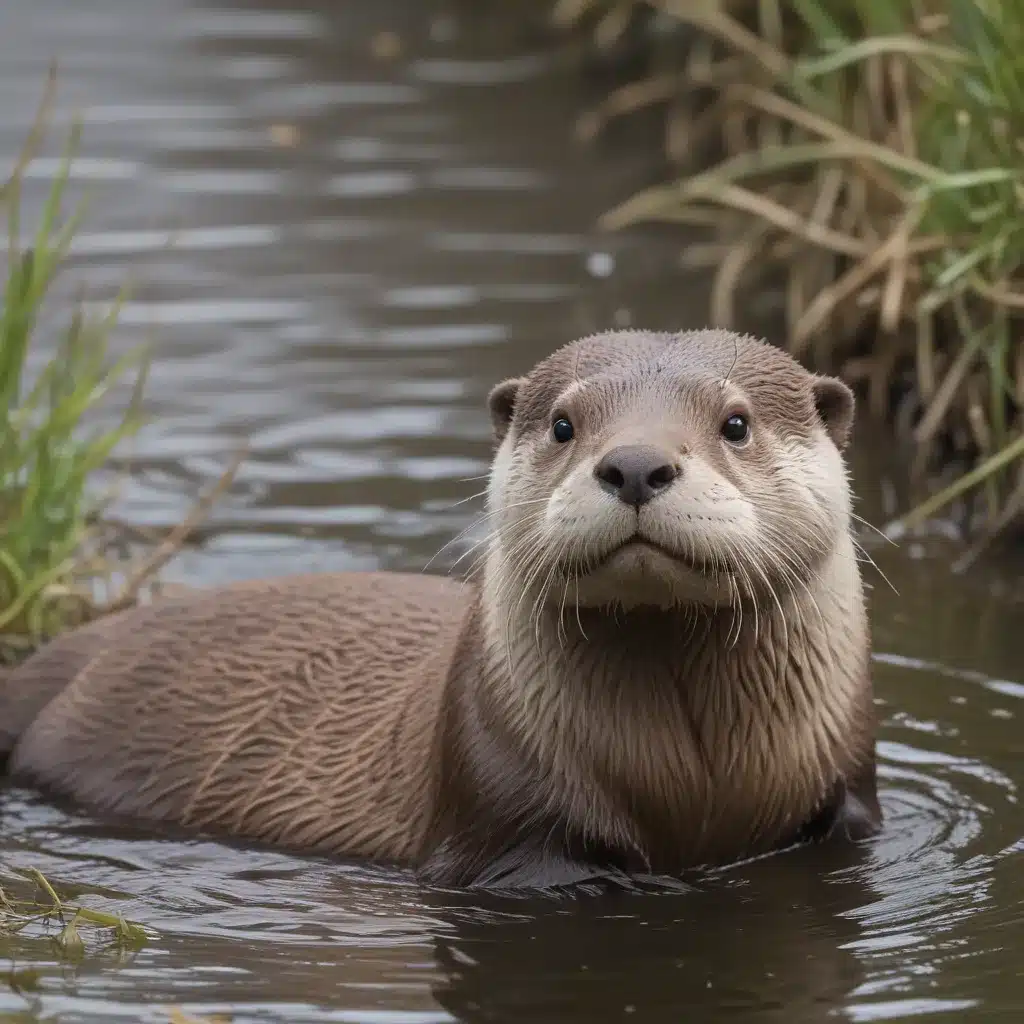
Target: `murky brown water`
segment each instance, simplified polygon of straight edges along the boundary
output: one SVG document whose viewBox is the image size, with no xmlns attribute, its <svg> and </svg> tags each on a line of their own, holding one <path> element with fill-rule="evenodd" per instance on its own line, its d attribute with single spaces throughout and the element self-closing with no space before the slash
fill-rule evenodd
<svg viewBox="0 0 1024 1024">
<path fill-rule="evenodd" d="M 170 525 L 245 437 L 254 452 L 199 548 L 173 565 L 173 576 L 197 583 L 307 569 L 421 567 L 473 517 L 488 453 L 484 395 L 494 380 L 522 369 L 569 336 L 623 322 L 662 328 L 698 325 L 706 311 L 706 282 L 680 283 L 666 239 L 594 236 L 595 215 L 649 175 L 641 147 L 584 152 L 569 142 L 570 123 L 585 98 L 578 77 L 531 32 L 512 4 L 388 0 L 281 4 L 236 0 L 7 0 L 0 11 L 0 159 L 9 160 L 26 131 L 50 56 L 61 59 L 61 108 L 84 106 L 87 130 L 75 182 L 97 186 L 93 213 L 77 247 L 73 280 L 105 300 L 128 273 L 138 282 L 117 340 L 121 348 L 151 334 L 157 354 L 149 393 L 154 420 L 137 446 L 135 475 L 117 513 L 136 525 Z M 152 942 L 130 960 L 93 950 L 78 967 L 60 966 L 44 939 L 3 947 L 7 967 L 42 969 L 41 991 L 26 997 L 0 991 L 0 1018 L 70 1021 L 167 1021 L 170 1004 L 245 1021 L 429 1024 L 444 1021 L 670 1021 L 817 1022 L 825 1019 L 1019 1021 L 1024 1010 L 1022 839 L 1024 672 L 1022 565 L 993 561 L 954 579 L 940 542 L 897 550 L 864 536 L 899 597 L 870 569 L 883 729 L 880 751 L 888 828 L 863 858 L 830 863 L 807 851 L 720 872 L 692 895 L 611 897 L 558 903 L 454 897 L 381 872 L 109 827 L 15 790 L 0 803 L 0 858 L 6 867 L 35 866 L 94 906 L 119 910 L 152 930 Z M 863 431 L 855 471 L 865 517 L 882 519 L 905 474 L 884 440 Z M 373 56 L 379 32 L 395 31 L 403 46 L 395 58 Z M 37 201 L 55 167 L 45 159 L 34 166 L 30 201 Z"/>
</svg>

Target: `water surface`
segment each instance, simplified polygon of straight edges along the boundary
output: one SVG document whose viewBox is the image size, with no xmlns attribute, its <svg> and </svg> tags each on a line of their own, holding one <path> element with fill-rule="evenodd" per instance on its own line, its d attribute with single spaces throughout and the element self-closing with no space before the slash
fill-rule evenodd
<svg viewBox="0 0 1024 1024">
<path fill-rule="evenodd" d="M 10 161 L 27 129 L 50 57 L 61 60 L 60 110 L 83 109 L 86 133 L 73 184 L 94 189 L 94 205 L 62 294 L 83 283 L 93 301 L 108 301 L 127 274 L 136 283 L 115 344 L 154 344 L 150 411 L 116 515 L 136 527 L 169 527 L 247 438 L 253 453 L 196 547 L 170 566 L 171 577 L 198 584 L 309 569 L 420 568 L 476 516 L 489 449 L 484 395 L 497 379 L 520 372 L 557 344 L 586 331 L 630 324 L 664 329 L 699 325 L 706 312 L 707 281 L 677 275 L 677 243 L 657 233 L 603 237 L 592 230 L 597 214 L 656 173 L 643 146 L 579 148 L 571 140 L 572 121 L 588 97 L 576 72 L 513 5 L 400 1 L 283 3 L 188 0 L 22 0 L 0 12 L 0 161 Z M 903 1020 L 1020 1021 L 1023 1009 L 1021 884 L 1024 679 L 1022 564 L 994 558 L 955 578 L 942 540 L 893 549 L 865 529 L 863 541 L 898 594 L 870 566 L 886 832 L 857 857 L 804 851 L 718 872 L 692 894 L 549 901 L 472 898 L 420 888 L 401 875 L 111 826 L 16 789 L 0 803 L 0 859 L 8 868 L 37 866 L 74 897 L 142 922 L 153 935 L 144 951 L 127 958 L 93 947 L 78 966 L 61 965 L 44 938 L 5 945 L 6 970 L 40 969 L 37 993 L 0 992 L 0 1010 L 16 1020 L 167 1021 L 169 1005 L 251 1021 L 429 1024 L 441 1022 L 745 1021 Z M 895 507 L 906 474 L 883 432 L 861 429 L 854 468 L 861 514 L 876 523 Z M 28 200 L 37 205 L 56 168 L 54 148 L 32 168 Z M 454 548 L 431 565 L 440 572 L 457 556 Z"/>
</svg>

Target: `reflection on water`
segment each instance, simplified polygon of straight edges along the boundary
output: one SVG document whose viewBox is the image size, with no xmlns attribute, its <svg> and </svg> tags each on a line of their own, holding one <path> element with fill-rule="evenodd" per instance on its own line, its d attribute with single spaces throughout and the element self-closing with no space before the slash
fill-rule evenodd
<svg viewBox="0 0 1024 1024">
<path fill-rule="evenodd" d="M 489 452 L 485 392 L 574 334 L 632 323 L 658 328 L 697 325 L 705 313 L 705 283 L 679 284 L 672 241 L 652 235 L 605 238 L 590 230 L 596 214 L 650 174 L 639 146 L 581 150 L 570 141 L 571 121 L 584 97 L 576 76 L 509 3 L 311 2 L 41 0 L 5 6 L 0 34 L 0 161 L 11 159 L 27 128 L 49 58 L 61 59 L 61 109 L 83 108 L 87 131 L 72 181 L 96 194 L 66 287 L 86 283 L 91 301 L 108 302 L 127 274 L 136 280 L 116 344 L 151 338 L 157 352 L 150 390 L 153 419 L 134 452 L 132 481 L 116 512 L 134 525 L 169 525 L 245 437 L 253 453 L 198 547 L 172 566 L 177 578 L 206 582 L 307 569 L 420 568 L 475 517 Z M 565 901 L 488 899 L 420 889 L 405 876 L 109 826 L 15 790 L 0 803 L 0 851 L 7 866 L 36 866 L 94 906 L 118 910 L 152 929 L 151 945 L 127 961 L 95 950 L 76 968 L 58 967 L 45 940 L 21 940 L 0 950 L 12 967 L 43 970 L 39 994 L 0 993 L 0 1009 L 61 1021 L 167 1020 L 166 1005 L 234 1013 L 237 1021 L 428 1023 L 436 1021 L 788 1021 L 928 1019 L 1017 1020 L 1024 997 L 1019 961 L 1024 892 L 1020 881 L 1023 675 L 1021 565 L 988 565 L 954 581 L 941 552 L 889 548 L 865 532 L 864 542 L 899 595 L 870 566 L 886 833 L 858 856 L 804 851 L 715 872 L 694 893 Z M 902 471 L 865 431 L 854 472 L 865 516 L 879 521 Z M 27 198 L 37 204 L 57 166 L 50 152 L 32 167 Z M 432 567 L 451 565 L 453 546 Z"/>
</svg>

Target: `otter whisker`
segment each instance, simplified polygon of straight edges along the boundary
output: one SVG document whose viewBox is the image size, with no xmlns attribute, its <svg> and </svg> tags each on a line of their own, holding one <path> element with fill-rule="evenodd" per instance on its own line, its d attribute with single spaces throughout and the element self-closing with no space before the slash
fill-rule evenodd
<svg viewBox="0 0 1024 1024">
<path fill-rule="evenodd" d="M 515 613 L 527 592 L 533 576 L 540 572 L 543 564 L 541 557 L 544 553 L 545 543 L 543 538 L 536 530 L 525 534 L 517 543 L 502 550 L 500 567 L 503 574 L 504 589 L 500 590 L 498 596 L 502 604 L 507 603 L 517 589 L 519 593 L 519 603 L 510 608 L 510 613 Z"/>
<path fill-rule="evenodd" d="M 531 554 L 529 558 L 524 555 L 524 561 L 527 567 L 527 572 L 522 574 L 524 578 L 521 586 L 519 598 L 514 607 L 515 612 L 518 613 L 526 596 L 533 592 L 535 584 L 545 569 L 545 559 L 539 556 L 545 555 L 545 540 L 540 536 L 535 547 L 536 554 L 531 548 Z M 534 564 L 530 564 L 530 558 L 532 557 Z"/>
<path fill-rule="evenodd" d="M 529 530 L 530 523 L 527 518 L 511 526 L 498 526 L 473 546 L 470 551 L 483 546 L 486 554 L 499 553 L 503 561 L 507 558 L 508 549 L 516 550 L 524 543 L 535 537 Z M 470 578 L 479 570 L 486 567 L 486 558 L 482 558 L 473 568 L 470 574 Z M 503 531 L 508 535 L 505 539 L 505 545 L 501 543 Z M 522 537 L 516 537 L 517 532 L 521 532 Z M 507 543 L 511 540 L 512 544 Z"/>
<path fill-rule="evenodd" d="M 539 588 L 529 616 L 529 621 L 533 624 L 536 641 L 540 646 L 540 632 L 541 624 L 540 613 L 554 577 L 558 569 L 558 564 L 561 552 L 557 556 L 551 558 L 549 567 L 543 582 Z M 568 547 L 568 542 L 563 544 L 563 548 Z"/>
<path fill-rule="evenodd" d="M 751 586 L 746 570 L 740 562 L 739 567 L 740 580 L 730 577 L 730 598 L 732 609 L 732 616 L 727 641 L 729 647 L 733 648 L 739 641 L 742 635 L 744 616 L 744 603 L 739 580 L 749 590 Z M 754 618 L 754 637 L 756 645 L 759 632 L 759 618 L 756 601 L 753 606 Z M 735 623 L 735 637 L 733 637 L 733 627 Z"/>
<path fill-rule="evenodd" d="M 564 580 L 563 589 L 558 616 L 558 633 L 560 644 L 563 648 L 568 639 L 565 627 L 565 605 L 570 586 L 574 588 L 575 596 L 577 622 L 585 638 L 579 618 L 578 599 L 578 586 L 579 576 L 577 568 L 579 558 L 575 543 L 569 542 L 564 559 L 559 559 L 555 564 L 560 565 L 559 574 Z"/>
<path fill-rule="evenodd" d="M 582 623 L 580 611 L 579 596 L 579 585 L 582 566 L 582 558 L 573 567 L 576 619 L 579 630 L 585 641 L 589 642 L 589 638 L 587 635 Z"/>
<path fill-rule="evenodd" d="M 535 499 L 513 503 L 502 508 L 487 511 L 443 545 L 428 561 L 423 568 L 424 572 L 447 549 L 461 540 L 468 534 L 482 525 L 489 519 L 499 516 L 503 516 L 513 509 L 524 506 L 538 504 L 546 504 L 546 499 Z"/>
<path fill-rule="evenodd" d="M 849 513 L 850 517 L 874 532 L 888 543 L 898 548 L 898 542 L 878 527 L 865 518 L 856 513 L 851 510 Z"/>
<path fill-rule="evenodd" d="M 565 580 L 565 587 L 567 588 L 572 564 L 575 558 L 574 549 L 575 545 L 570 537 L 563 548 L 564 554 L 552 560 L 552 565 L 541 597 L 546 600 L 547 596 L 555 582 L 562 576 Z M 536 612 L 538 627 L 540 618 L 541 605 L 538 603 Z M 559 611 L 559 629 L 564 631 L 564 624 Z M 564 601 L 565 588 L 563 588 L 563 599 Z"/>
<path fill-rule="evenodd" d="M 527 572 L 521 574 L 511 567 L 508 576 L 510 588 L 518 575 L 523 581 L 521 585 L 519 598 L 515 605 L 510 605 L 506 621 L 506 629 L 510 634 L 512 617 L 517 614 L 525 597 L 531 590 L 536 579 L 544 569 L 544 560 L 540 556 L 544 554 L 546 541 L 541 531 L 536 531 L 534 544 L 528 547 L 523 557 Z"/>
<path fill-rule="evenodd" d="M 731 614 L 729 630 L 727 634 L 726 642 L 728 647 L 732 648 L 740 637 L 742 628 L 742 603 L 739 596 L 739 583 L 729 576 L 729 602 Z M 736 641 L 732 639 L 734 629 L 736 633 Z"/>
<path fill-rule="evenodd" d="M 517 529 L 526 531 L 525 537 L 518 539 L 512 547 L 513 552 L 517 552 L 522 541 L 529 543 L 535 536 L 529 530 L 535 520 L 539 521 L 542 517 L 542 513 L 522 518 L 519 523 L 505 529 L 514 536 Z M 470 555 L 480 548 L 484 548 L 485 554 L 493 549 L 492 541 L 496 540 L 502 532 L 502 527 L 500 526 L 472 546 L 465 554 Z M 478 572 L 483 572 L 486 567 L 486 557 L 477 563 L 467 576 L 467 580 L 472 580 Z M 507 555 L 503 554 L 501 558 L 505 559 Z"/>
<path fill-rule="evenodd" d="M 516 525 L 523 535 L 514 539 L 514 543 L 499 547 L 499 575 L 506 585 L 494 596 L 499 608 L 508 605 L 504 628 L 505 643 L 510 675 L 513 671 L 511 621 L 518 608 L 518 604 L 514 606 L 509 601 L 520 574 L 525 566 L 528 583 L 542 566 L 541 556 L 544 550 L 545 540 L 542 532 L 536 529 L 536 524 L 543 520 L 543 511 L 522 518 Z M 523 587 L 520 593 L 520 603 L 527 588 Z M 516 566 L 515 561 L 521 559 L 521 563 Z"/>
<path fill-rule="evenodd" d="M 570 584 L 570 577 L 566 573 L 558 615 L 558 629 L 557 631 L 560 647 L 564 650 L 567 639 L 564 626 L 564 620 L 565 604 Z"/>
<path fill-rule="evenodd" d="M 483 490 L 453 502 L 448 508 L 456 508 L 471 501 L 484 497 L 488 494 L 488 488 L 483 489 Z"/>
<path fill-rule="evenodd" d="M 797 569 L 797 565 L 792 561 L 796 556 L 790 549 L 788 554 L 783 548 L 789 548 L 788 544 L 782 540 L 780 548 L 780 538 L 777 532 L 773 530 L 769 530 L 765 539 L 766 546 L 771 555 L 777 560 L 779 569 L 791 588 L 798 587 L 803 590 L 817 614 L 821 627 L 825 628 L 825 619 L 818 603 L 812 592 L 808 583 Z M 797 619 L 801 616 L 803 612 L 797 611 Z M 816 572 L 811 578 L 817 577 Z M 794 606 L 799 609 L 799 604 Z"/>
<path fill-rule="evenodd" d="M 452 569 L 465 557 L 473 553 L 481 547 L 489 547 L 491 542 L 501 534 L 503 527 L 499 525 L 490 533 L 476 542 L 453 564 Z M 524 517 L 520 522 L 531 526 L 534 519 L 538 521 L 543 518 L 542 514 L 534 517 Z M 515 526 L 505 528 L 510 531 L 514 530 Z"/>
<path fill-rule="evenodd" d="M 815 579 L 819 578 L 818 572 L 807 565 L 793 546 L 788 538 L 782 535 L 779 530 L 770 525 L 766 525 L 766 538 L 770 544 L 773 555 L 783 560 L 795 580 L 802 581 L 805 576 Z"/>
<path fill-rule="evenodd" d="M 757 590 L 744 563 L 750 563 L 756 556 L 749 542 L 744 539 L 743 543 L 734 544 L 727 540 L 724 541 L 728 555 L 736 565 L 738 575 L 744 587 L 751 597 L 751 605 L 754 612 L 754 643 L 758 642 L 761 627 L 758 606 Z M 737 629 L 736 638 L 733 644 L 738 643 L 743 620 L 743 598 L 737 582 L 735 585 L 736 599 L 739 615 L 739 625 Z"/>
<path fill-rule="evenodd" d="M 744 563 L 744 554 L 738 550 L 735 555 L 741 578 L 746 589 L 751 596 L 751 603 L 754 620 L 754 644 L 758 644 L 760 633 L 760 622 L 759 605 L 755 588 Z M 736 587 L 739 612 L 739 626 L 741 629 L 743 618 L 743 596 L 737 583 Z M 740 635 L 739 630 L 735 642 L 739 641 Z"/>
<path fill-rule="evenodd" d="M 870 565 L 876 571 L 895 594 L 899 597 L 899 591 L 891 582 L 868 551 L 858 541 L 854 540 L 853 542 L 856 550 L 860 552 L 864 556 L 863 561 Z"/>
<path fill-rule="evenodd" d="M 762 558 L 753 558 L 748 563 L 757 575 L 764 583 L 769 595 L 777 610 L 784 635 L 784 648 L 789 649 L 789 639 L 788 626 L 782 604 L 767 572 L 762 563 Z"/>
</svg>

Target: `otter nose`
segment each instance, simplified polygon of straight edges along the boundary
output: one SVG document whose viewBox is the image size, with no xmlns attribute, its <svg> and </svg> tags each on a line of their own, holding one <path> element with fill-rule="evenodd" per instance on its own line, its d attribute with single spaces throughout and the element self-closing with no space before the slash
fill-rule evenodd
<svg viewBox="0 0 1024 1024">
<path fill-rule="evenodd" d="M 669 487 L 679 474 L 679 469 L 671 457 L 664 450 L 648 445 L 618 446 L 607 452 L 594 469 L 594 473 L 604 488 L 627 504 L 639 507 L 651 500 L 654 496 Z"/>
</svg>

